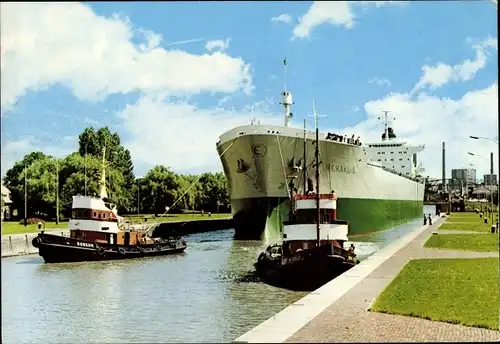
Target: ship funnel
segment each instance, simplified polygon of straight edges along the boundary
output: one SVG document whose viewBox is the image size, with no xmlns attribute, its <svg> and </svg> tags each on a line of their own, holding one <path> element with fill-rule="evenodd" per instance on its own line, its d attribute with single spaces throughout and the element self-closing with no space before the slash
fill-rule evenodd
<svg viewBox="0 0 500 344">
<path fill-rule="evenodd" d="M 284 124 L 287 128 L 289 125 L 290 120 L 293 115 L 291 111 L 291 106 L 293 103 L 293 99 L 291 93 L 287 91 L 286 80 L 287 66 L 287 62 L 286 57 L 283 61 L 284 69 L 284 90 L 281 94 L 281 101 L 280 103 L 284 108 L 285 123 Z"/>
</svg>

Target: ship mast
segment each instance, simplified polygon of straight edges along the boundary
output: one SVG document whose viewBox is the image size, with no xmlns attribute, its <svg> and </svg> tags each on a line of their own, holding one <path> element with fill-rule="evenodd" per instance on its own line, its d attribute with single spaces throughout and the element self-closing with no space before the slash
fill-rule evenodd
<svg viewBox="0 0 500 344">
<path fill-rule="evenodd" d="M 382 111 L 385 113 L 384 128 L 385 139 L 383 140 L 387 140 L 389 139 L 388 134 L 388 119 L 387 115 L 389 111 Z"/>
<path fill-rule="evenodd" d="M 286 81 L 287 63 L 286 59 L 285 57 L 283 61 L 284 69 L 284 90 L 281 94 L 281 98 L 282 100 L 280 103 L 284 108 L 285 121 L 283 125 L 288 128 L 290 120 L 293 115 L 291 112 L 291 106 L 293 103 L 292 97 L 291 93 L 287 91 Z"/>
<path fill-rule="evenodd" d="M 318 116 L 316 110 L 315 103 L 313 99 L 313 111 L 315 122 L 315 131 L 316 129 L 315 136 L 315 165 L 316 171 L 315 169 L 316 185 L 316 212 L 317 210 L 316 219 L 317 243 L 318 248 L 320 245 L 320 217 L 321 219 L 320 210 L 320 203 L 319 180 L 319 137 L 318 120 Z"/>
</svg>

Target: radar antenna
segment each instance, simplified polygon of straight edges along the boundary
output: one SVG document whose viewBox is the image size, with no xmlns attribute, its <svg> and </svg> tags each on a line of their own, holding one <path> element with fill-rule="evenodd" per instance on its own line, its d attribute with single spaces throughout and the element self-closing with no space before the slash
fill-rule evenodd
<svg viewBox="0 0 500 344">
<path fill-rule="evenodd" d="M 388 140 L 389 140 L 389 125 L 388 114 L 390 111 L 386 110 L 388 111 L 381 111 L 384 112 L 384 118 L 378 117 L 379 120 L 383 121 L 384 125 L 384 130 L 383 141 Z M 393 120 L 397 119 L 394 116 Z"/>
</svg>

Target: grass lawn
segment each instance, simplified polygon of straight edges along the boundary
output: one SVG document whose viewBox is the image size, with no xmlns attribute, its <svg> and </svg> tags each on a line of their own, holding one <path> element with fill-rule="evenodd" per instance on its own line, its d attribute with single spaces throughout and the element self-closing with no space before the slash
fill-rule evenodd
<svg viewBox="0 0 500 344">
<path fill-rule="evenodd" d="M 498 238 L 497 234 L 470 234 L 448 235 L 445 234 L 441 235 L 432 235 L 423 246 L 431 248 L 448 249 L 472 251 L 489 252 L 494 252 L 498 251 Z"/>
<path fill-rule="evenodd" d="M 483 219 L 479 217 L 479 215 L 474 212 L 475 213 L 458 213 L 452 214 L 448 216 L 446 222 L 481 222 L 484 220 Z"/>
<path fill-rule="evenodd" d="M 210 218 L 206 213 L 203 217 L 199 212 L 194 214 L 170 214 L 167 216 L 159 217 L 155 218 L 154 215 L 142 215 L 124 216 L 126 220 L 132 223 L 144 223 L 144 217 L 148 218 L 147 222 L 161 222 L 178 221 L 201 220 L 206 220 L 224 218 L 230 218 L 232 214 L 224 213 L 211 214 Z M 25 227 L 17 222 L 2 222 L 2 230 L 1 228 L 2 235 L 7 235 L 31 233 L 37 233 L 37 225 L 35 224 L 29 225 Z M 58 226 L 53 222 L 45 222 L 45 226 L 46 230 L 50 230 L 54 229 L 61 230 L 66 230 L 68 227 L 68 221 L 64 222 L 60 222 Z"/>
<path fill-rule="evenodd" d="M 1 227 L 1 231 L 2 235 L 10 235 L 30 233 L 36 233 L 38 229 L 36 224 L 29 224 L 25 227 L 24 225 L 17 222 L 3 222 L 2 220 Z M 61 222 L 57 226 L 55 222 L 45 222 L 45 228 L 48 230 L 54 229 L 61 230 L 66 230 L 68 226 L 68 222 Z"/>
<path fill-rule="evenodd" d="M 148 218 L 147 222 L 161 222 L 178 221 L 201 220 L 206 220 L 224 218 L 230 218 L 232 217 L 230 213 L 212 213 L 210 218 L 206 213 L 202 216 L 200 213 L 188 214 L 169 214 L 162 217 L 154 217 L 154 215 L 141 215 L 125 216 L 125 219 L 131 223 L 144 223 L 144 217 Z"/>
<path fill-rule="evenodd" d="M 498 259 L 494 258 L 486 259 L 429 259 L 413 260 L 408 263 L 398 275 L 380 295 L 372 306 L 371 311 L 419 317 L 431 320 L 449 322 L 463 325 L 480 327 L 498 330 L 499 323 L 498 298 Z"/>
<path fill-rule="evenodd" d="M 478 221 L 477 223 L 466 222 L 452 223 L 445 223 L 441 225 L 438 229 L 441 230 L 464 230 L 469 231 L 486 232 L 490 232 L 491 230 L 491 225 L 489 224 L 485 224 Z"/>
</svg>

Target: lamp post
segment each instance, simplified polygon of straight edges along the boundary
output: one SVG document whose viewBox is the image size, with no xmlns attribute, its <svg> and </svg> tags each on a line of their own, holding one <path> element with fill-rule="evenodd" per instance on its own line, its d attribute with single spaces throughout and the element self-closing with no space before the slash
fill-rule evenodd
<svg viewBox="0 0 500 344">
<path fill-rule="evenodd" d="M 141 177 L 137 177 L 137 213 L 139 216 L 140 208 L 140 181 Z"/>
<path fill-rule="evenodd" d="M 496 228 L 497 233 L 498 237 L 498 247 L 499 251 L 498 260 L 499 266 L 498 271 L 499 269 L 498 276 L 498 298 L 499 302 L 498 306 L 499 314 L 499 320 L 498 325 L 500 331 L 500 228 Z M 497 220 L 500 221 L 500 182 L 497 178 Z M 476 136 L 470 136 L 471 139 L 482 139 L 494 142 L 497 147 L 497 152 L 500 153 L 500 141 L 491 138 Z M 498 112 L 497 114 L 497 138 L 500 137 L 500 121 L 498 118 Z M 497 170 L 500 176 L 500 158 L 497 153 L 498 163 Z M 497 7 L 497 1 L 493 1 L 496 9 Z M 496 227 L 496 222 L 495 225 Z"/>
<path fill-rule="evenodd" d="M 56 206 L 56 223 L 58 226 L 59 222 L 59 163 L 56 158 L 54 161 L 56 170 L 56 186 L 55 190 Z"/>
<path fill-rule="evenodd" d="M 27 224 L 27 167 L 25 163 L 24 174 L 24 225 L 26 228 Z"/>
<path fill-rule="evenodd" d="M 490 218 L 492 224 L 495 224 L 495 222 L 493 218 L 494 211 L 493 210 L 494 206 L 493 195 L 494 191 L 489 188 L 486 187 L 486 184 L 483 180 L 484 187 L 489 190 L 490 196 L 490 200 L 491 204 L 487 212 L 488 213 L 489 213 L 488 217 Z M 469 155 L 474 156 L 480 157 L 484 159 L 486 159 L 487 158 L 483 156 L 475 153 L 468 152 Z M 498 213 L 497 215 L 496 213 L 497 219 L 497 220 L 500 218 Z"/>
</svg>

